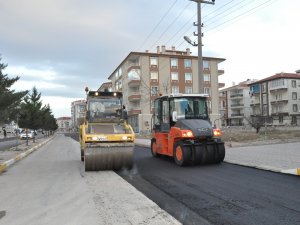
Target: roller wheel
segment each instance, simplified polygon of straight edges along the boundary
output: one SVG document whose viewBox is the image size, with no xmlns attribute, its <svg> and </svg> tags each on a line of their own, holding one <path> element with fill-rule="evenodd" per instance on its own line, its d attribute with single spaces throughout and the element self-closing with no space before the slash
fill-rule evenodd
<svg viewBox="0 0 300 225">
<path fill-rule="evenodd" d="M 83 163 L 84 159 L 84 152 L 82 148 L 81 150 L 81 160 Z"/>
<path fill-rule="evenodd" d="M 155 139 L 151 139 L 151 150 L 152 156 L 156 158 L 160 156 L 159 155 L 156 151 L 157 146 L 156 145 L 156 140 Z"/>
<path fill-rule="evenodd" d="M 184 147 L 183 142 L 179 141 L 180 142 L 176 142 L 174 146 L 174 158 L 175 162 L 177 165 L 182 166 L 187 165 L 191 158 L 191 150 L 186 147 Z"/>
</svg>

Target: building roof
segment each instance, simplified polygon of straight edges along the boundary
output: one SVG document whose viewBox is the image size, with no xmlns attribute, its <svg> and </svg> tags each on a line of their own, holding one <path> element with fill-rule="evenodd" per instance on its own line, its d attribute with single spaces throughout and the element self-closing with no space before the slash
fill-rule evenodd
<svg viewBox="0 0 300 225">
<path fill-rule="evenodd" d="M 294 73 L 285 73 L 281 72 L 283 73 L 279 73 L 263 79 L 257 81 L 250 84 L 249 85 L 257 84 L 267 81 L 269 81 L 282 78 L 295 79 L 300 79 L 300 74 Z"/>
<path fill-rule="evenodd" d="M 152 56 L 163 56 L 170 57 L 185 58 L 198 59 L 198 56 L 194 56 L 189 54 L 185 51 L 181 51 L 175 50 L 176 49 L 170 50 L 167 49 L 163 52 L 158 52 L 160 53 L 154 52 L 147 52 L 149 51 L 143 52 L 130 52 L 127 56 L 116 68 L 109 76 L 108 79 L 111 79 L 114 74 L 118 69 L 129 57 L 133 55 Z M 203 60 L 212 61 L 212 60 L 217 61 L 220 63 L 226 60 L 227 59 L 223 58 L 207 57 L 203 56 Z"/>
</svg>

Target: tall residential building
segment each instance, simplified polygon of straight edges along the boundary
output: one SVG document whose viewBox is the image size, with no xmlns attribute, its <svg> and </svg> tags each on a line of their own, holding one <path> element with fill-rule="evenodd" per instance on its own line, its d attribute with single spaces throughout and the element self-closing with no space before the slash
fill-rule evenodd
<svg viewBox="0 0 300 225">
<path fill-rule="evenodd" d="M 73 126 L 74 129 L 78 129 L 80 125 L 83 121 L 84 115 L 85 117 L 86 104 L 85 100 L 78 100 L 71 103 L 71 118 Z"/>
<path fill-rule="evenodd" d="M 220 107 L 223 112 L 222 119 L 222 126 L 241 126 L 248 125 L 251 118 L 250 96 L 249 93 L 250 89 L 249 84 L 256 81 L 248 79 L 247 81 L 241 82 L 237 85 L 236 85 L 220 90 L 220 103 L 221 103 Z"/>
<path fill-rule="evenodd" d="M 270 125 L 300 125 L 300 73 L 280 73 L 258 81 L 251 84 L 250 87 L 251 100 L 250 105 L 252 109 L 253 119 L 260 119 L 263 124 Z"/>
<path fill-rule="evenodd" d="M 198 56 L 192 56 L 190 50 L 182 51 L 178 51 L 173 46 L 171 50 L 167 50 L 165 46 L 159 47 L 158 45 L 157 52 L 131 52 L 112 73 L 108 78 L 112 83 L 112 89 L 123 92 L 124 105 L 126 106 L 129 116 L 128 120 L 136 132 L 150 132 L 151 128 L 153 107 L 153 100 L 161 94 L 182 93 L 198 93 L 198 85 L 199 81 L 198 70 Z M 212 122 L 220 117 L 219 112 L 219 88 L 225 85 L 218 83 L 218 76 L 224 74 L 224 71 L 218 69 L 218 64 L 226 60 L 222 58 L 203 57 L 204 93 L 209 94 L 209 99 L 208 103 Z"/>
</svg>

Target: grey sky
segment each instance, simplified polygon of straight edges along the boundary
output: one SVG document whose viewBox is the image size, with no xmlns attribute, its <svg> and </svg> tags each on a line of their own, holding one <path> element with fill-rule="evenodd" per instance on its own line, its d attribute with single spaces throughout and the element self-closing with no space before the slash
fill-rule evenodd
<svg viewBox="0 0 300 225">
<path fill-rule="evenodd" d="M 183 42 L 183 35 L 191 36 L 194 28 L 191 19 L 196 12 L 196 3 L 186 0 L 177 0 L 174 6 L 148 40 L 139 48 L 147 36 L 176 0 L 127 0 L 87 0 L 0 0 L 0 53 L 2 57 L 2 62 L 8 63 L 7 73 L 12 76 L 20 75 L 21 79 L 15 86 L 16 89 L 30 89 L 35 85 L 42 94 L 44 104 L 49 103 L 56 117 L 70 115 L 70 102 L 77 99 L 84 98 L 84 87 L 88 86 L 93 89 L 98 88 L 126 56 L 132 51 L 154 50 L 156 45 L 166 45 L 169 49 L 173 44 L 176 48 L 183 49 L 189 46 Z M 299 51 L 299 43 L 300 37 L 297 25 L 300 18 L 296 9 L 300 8 L 300 1 L 290 0 L 288 5 L 284 0 L 259 0 L 249 1 L 235 0 L 216 0 L 216 6 L 209 5 L 203 6 L 203 20 L 208 26 L 204 28 L 204 55 L 209 56 L 227 58 L 220 66 L 226 73 L 221 76 L 220 80 L 229 84 L 233 81 L 241 81 L 248 78 L 262 78 L 281 71 L 292 72 L 300 68 L 299 61 L 294 59 Z M 248 11 L 257 6 L 259 10 Z M 239 13 L 249 15 L 238 17 Z M 196 55 L 196 48 L 191 50 Z M 267 3 L 259 7 L 263 2 Z"/>
</svg>

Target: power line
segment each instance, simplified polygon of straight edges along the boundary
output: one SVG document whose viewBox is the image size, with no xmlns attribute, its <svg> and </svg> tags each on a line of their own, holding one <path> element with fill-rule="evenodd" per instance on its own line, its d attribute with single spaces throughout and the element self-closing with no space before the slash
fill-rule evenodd
<svg viewBox="0 0 300 225">
<path fill-rule="evenodd" d="M 155 47 L 159 41 L 163 36 L 173 25 L 182 14 L 183 14 L 186 9 L 191 3 L 190 1 L 180 12 L 174 19 L 170 24 L 163 32 L 158 39 L 150 48 L 151 49 Z"/>
<path fill-rule="evenodd" d="M 264 8 L 272 4 L 276 1 L 279 1 L 277 0 L 266 0 L 268 1 L 261 3 L 263 4 L 258 5 L 255 7 L 251 8 L 251 9 L 236 16 L 230 19 L 223 22 L 224 23 L 218 24 L 218 25 L 207 30 L 206 32 L 209 32 L 217 28 L 218 27 L 219 27 L 230 22 L 231 21 L 235 20 L 234 22 L 230 23 L 231 24 L 235 23 L 236 22 L 240 20 L 236 20 L 238 18 L 244 16 L 248 16 L 252 14 L 258 10 L 260 10 L 257 8 Z M 253 11 L 252 13 L 248 14 L 246 14 L 250 12 Z M 264 4 L 268 4 L 266 3 L 270 3 L 271 4 L 267 5 Z M 264 5 L 266 6 L 262 7 L 260 6 L 263 6 Z"/>
<path fill-rule="evenodd" d="M 175 5 L 176 4 L 178 0 L 175 0 L 173 3 L 166 12 L 161 18 L 160 20 L 148 35 L 144 40 L 138 49 L 139 50 L 141 49 L 150 37 L 158 27 L 164 19 Z"/>
</svg>

